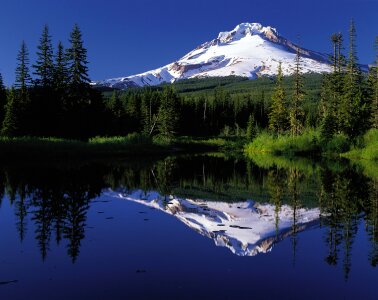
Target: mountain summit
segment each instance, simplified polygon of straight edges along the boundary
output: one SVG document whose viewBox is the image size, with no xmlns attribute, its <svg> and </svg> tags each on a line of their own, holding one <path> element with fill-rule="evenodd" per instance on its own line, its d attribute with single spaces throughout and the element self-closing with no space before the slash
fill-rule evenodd
<svg viewBox="0 0 378 300">
<path fill-rule="evenodd" d="M 111 79 L 95 82 L 94 85 L 112 87 L 122 89 L 139 86 L 151 86 L 183 79 L 192 78 L 220 77 L 229 76 L 240 76 L 252 79 L 262 76 L 276 75 L 279 62 L 281 61 L 284 75 L 290 75 L 293 71 L 295 54 L 298 47 L 303 57 L 303 72 L 310 72 L 321 73 L 331 71 L 327 55 L 299 47 L 280 35 L 276 29 L 269 26 L 265 27 L 258 23 L 243 23 L 236 26 L 233 30 L 219 33 L 218 37 L 201 45 L 178 60 L 163 67 L 137 75 Z"/>
</svg>

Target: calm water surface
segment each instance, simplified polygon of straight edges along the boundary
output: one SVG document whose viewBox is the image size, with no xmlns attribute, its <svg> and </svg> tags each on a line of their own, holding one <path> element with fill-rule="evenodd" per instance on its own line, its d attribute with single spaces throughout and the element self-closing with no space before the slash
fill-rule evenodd
<svg viewBox="0 0 378 300">
<path fill-rule="evenodd" d="M 156 160 L 134 159 L 130 161 L 53 163 L 1 163 L 0 168 L 0 299 L 261 299 L 378 299 L 378 177 L 373 166 L 360 167 L 348 165 L 344 162 L 318 162 L 257 157 L 252 160 L 214 154 L 171 157 Z"/>
</svg>

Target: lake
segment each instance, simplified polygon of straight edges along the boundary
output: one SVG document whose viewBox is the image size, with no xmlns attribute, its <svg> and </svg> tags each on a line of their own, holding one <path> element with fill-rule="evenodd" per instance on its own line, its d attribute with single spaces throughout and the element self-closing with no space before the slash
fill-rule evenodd
<svg viewBox="0 0 378 300">
<path fill-rule="evenodd" d="M 40 162 L 36 163 L 4 162 L 0 163 L 0 299 L 244 299 L 378 299 L 378 269 L 378 178 L 376 166 L 351 164 L 344 161 L 316 161 L 259 156 L 248 159 L 243 157 L 213 153 L 155 158 L 132 158 L 112 161 Z"/>
</svg>

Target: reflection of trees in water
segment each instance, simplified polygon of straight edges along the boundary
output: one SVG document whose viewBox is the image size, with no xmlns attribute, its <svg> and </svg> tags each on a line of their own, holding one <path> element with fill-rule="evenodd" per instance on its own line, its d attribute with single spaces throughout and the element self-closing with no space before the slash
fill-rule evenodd
<svg viewBox="0 0 378 300">
<path fill-rule="evenodd" d="M 285 191 L 285 187 L 287 186 L 287 181 L 286 172 L 281 169 L 276 167 L 269 171 L 267 175 L 267 186 L 268 192 L 270 196 L 271 201 L 275 206 L 275 217 L 276 237 L 279 233 L 279 213 L 281 209 L 282 204 Z"/>
<path fill-rule="evenodd" d="M 298 221 L 299 217 L 299 210 L 301 205 L 300 196 L 301 191 L 299 185 L 302 177 L 300 172 L 295 168 L 290 168 L 288 172 L 289 172 L 288 177 L 288 194 L 290 198 L 290 203 L 293 211 L 292 233 L 291 238 L 293 253 L 293 265 L 295 265 L 297 245 Z"/>
<path fill-rule="evenodd" d="M 99 195 L 104 186 L 102 177 L 95 174 L 94 169 L 85 167 L 78 169 L 30 168 L 15 167 L 3 169 L 0 173 L 3 179 L 2 183 L 5 187 L 5 192 L 10 200 L 11 205 L 15 206 L 15 214 L 17 218 L 16 224 L 19 237 L 21 241 L 25 238 L 27 219 L 28 214 L 30 219 L 34 224 L 35 232 L 35 237 L 38 243 L 42 259 L 45 260 L 49 250 L 52 235 L 55 235 L 55 240 L 58 245 L 64 237 L 68 244 L 67 252 L 74 262 L 78 255 L 81 242 L 85 236 L 85 222 L 90 200 Z"/>
<path fill-rule="evenodd" d="M 32 204 L 35 209 L 32 219 L 35 225 L 35 236 L 38 242 L 41 254 L 43 260 L 45 260 L 49 249 L 50 240 L 51 236 L 51 224 L 54 216 L 52 210 L 51 203 L 51 199 L 42 191 L 32 195 L 33 199 Z"/>
<path fill-rule="evenodd" d="M 173 188 L 174 170 L 176 166 L 176 162 L 174 158 L 170 158 L 170 157 L 156 163 L 152 169 L 151 167 L 151 173 L 154 179 L 156 186 L 157 191 L 161 194 L 166 196 L 171 194 Z"/>
<path fill-rule="evenodd" d="M 17 223 L 16 223 L 18 234 L 19 232 L 19 237 L 21 242 L 24 240 L 26 232 L 26 223 L 27 209 L 24 196 L 19 195 L 21 196 L 20 197 L 18 201 L 16 203 L 16 209 Z"/>
<path fill-rule="evenodd" d="M 43 260 L 47 256 L 52 243 L 67 245 L 67 252 L 74 263 L 78 257 L 82 242 L 85 237 L 85 227 L 90 201 L 101 194 L 102 189 L 122 187 L 126 189 L 156 190 L 160 193 L 167 196 L 171 194 L 192 198 L 236 201 L 243 199 L 254 199 L 258 201 L 272 203 L 275 207 L 275 222 L 277 235 L 279 226 L 279 215 L 282 205 L 287 204 L 293 208 L 292 241 L 294 263 L 297 246 L 299 209 L 303 207 L 312 207 L 319 206 L 321 210 L 321 225 L 325 228 L 326 234 L 324 241 L 327 249 L 326 262 L 331 265 L 342 265 L 347 279 L 351 268 L 351 253 L 359 222 L 363 215 L 371 244 L 369 260 L 373 267 L 378 263 L 378 182 L 364 176 L 353 168 L 330 169 L 322 165 L 312 168 L 304 168 L 304 164 L 298 166 L 294 162 L 260 166 L 252 162 L 220 157 L 193 156 L 181 158 L 167 158 L 147 163 L 93 164 L 77 166 L 39 166 L 35 167 L 13 166 L 0 169 L 0 195 L 4 192 L 15 210 L 17 230 L 20 240 L 24 240 L 26 233 L 35 235 Z M 29 224 L 34 225 L 34 232 L 26 231 Z"/>
<path fill-rule="evenodd" d="M 317 190 L 318 200 L 318 205 L 321 211 L 321 225 L 326 231 L 325 243 L 327 248 L 327 254 L 324 261 L 333 266 L 341 264 L 346 279 L 348 279 L 351 269 L 351 258 L 353 244 L 357 233 L 359 221 L 364 214 L 366 221 L 366 226 L 371 244 L 369 260 L 374 267 L 377 263 L 378 255 L 378 213 L 377 180 L 367 178 L 352 167 L 341 169 L 336 168 L 332 170 L 324 167 L 317 169 L 312 172 L 302 171 L 291 164 L 287 167 L 281 167 L 274 165 L 267 167 L 267 191 L 271 203 L 275 205 L 276 221 L 276 229 L 279 221 L 277 217 L 283 202 L 289 204 L 293 210 L 293 217 L 291 241 L 293 248 L 293 257 L 295 262 L 298 226 L 297 221 L 299 217 L 298 212 L 305 202 L 306 198 L 313 189 Z"/>
<path fill-rule="evenodd" d="M 326 239 L 326 243 L 328 246 L 328 254 L 325 260 L 329 265 L 337 265 L 338 260 L 339 246 L 342 240 L 342 232 L 341 225 L 339 222 L 341 210 L 338 206 L 335 196 L 334 189 L 335 183 L 335 179 L 331 171 L 327 170 L 324 170 L 321 175 L 321 179 L 320 196 L 319 198 L 320 202 L 320 206 L 322 214 L 328 217 L 324 219 L 325 223 L 324 226 L 328 227 Z"/>
<path fill-rule="evenodd" d="M 366 228 L 369 238 L 371 245 L 371 249 L 369 255 L 369 261 L 372 266 L 376 268 L 378 261 L 378 179 L 375 179 L 370 182 L 369 187 L 370 194 L 369 197 L 366 217 Z"/>
<path fill-rule="evenodd" d="M 352 248 L 358 229 L 358 223 L 361 214 L 365 214 L 364 203 L 368 198 L 368 191 L 367 187 L 369 180 L 362 175 L 357 173 L 352 168 L 336 172 L 331 172 L 328 170 L 321 171 L 321 198 L 322 212 L 325 216 L 325 225 L 327 228 L 327 235 L 325 240 L 328 248 L 328 254 L 325 261 L 331 265 L 338 265 L 340 258 L 340 253 L 342 253 L 342 265 L 344 272 L 345 279 L 348 279 L 351 269 L 351 258 Z"/>
<path fill-rule="evenodd" d="M 68 253 L 71 258 L 74 263 L 79 255 L 81 242 L 85 237 L 85 226 L 86 216 L 89 205 L 90 198 L 88 198 L 87 192 L 82 190 L 78 190 L 69 194 L 65 198 L 65 206 L 66 216 L 64 220 L 64 228 L 63 226 L 64 237 L 69 241 L 68 246 Z"/>
</svg>

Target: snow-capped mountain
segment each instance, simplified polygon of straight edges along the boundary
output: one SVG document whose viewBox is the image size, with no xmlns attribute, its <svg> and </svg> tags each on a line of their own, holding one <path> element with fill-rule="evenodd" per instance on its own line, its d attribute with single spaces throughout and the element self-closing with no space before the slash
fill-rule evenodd
<svg viewBox="0 0 378 300">
<path fill-rule="evenodd" d="M 269 76 L 277 74 L 278 63 L 282 62 L 284 76 L 292 73 L 297 46 L 290 41 L 278 34 L 277 30 L 269 26 L 265 27 L 258 23 L 241 23 L 229 32 L 221 32 L 216 39 L 201 45 L 178 60 L 163 67 L 137 75 L 123 77 L 94 82 L 93 85 L 124 89 L 129 87 L 144 86 L 152 86 L 167 82 L 173 82 L 180 79 L 212 77 L 237 76 L 247 77 L 251 79 L 261 76 Z M 327 55 L 299 47 L 303 60 L 303 72 L 310 72 L 321 73 L 330 71 Z"/>
<path fill-rule="evenodd" d="M 173 196 L 165 197 L 154 191 L 146 192 L 139 190 L 126 191 L 122 190 L 114 191 L 110 190 L 104 195 L 142 204 L 156 209 L 172 215 L 192 229 L 202 235 L 212 239 L 217 246 L 226 247 L 230 249 L 234 254 L 241 256 L 252 256 L 262 253 L 267 253 L 273 248 L 274 244 L 285 238 L 293 233 L 293 208 L 287 205 L 283 205 L 277 212 L 274 205 L 268 204 L 262 204 L 252 201 L 233 203 L 205 201 L 197 199 L 196 200 L 179 198 Z M 319 225 L 320 210 L 318 208 L 308 209 L 302 208 L 296 210 L 296 224 L 295 228 L 297 232 Z"/>
</svg>

